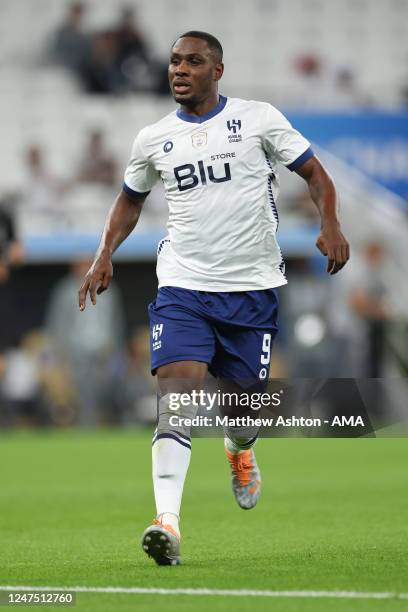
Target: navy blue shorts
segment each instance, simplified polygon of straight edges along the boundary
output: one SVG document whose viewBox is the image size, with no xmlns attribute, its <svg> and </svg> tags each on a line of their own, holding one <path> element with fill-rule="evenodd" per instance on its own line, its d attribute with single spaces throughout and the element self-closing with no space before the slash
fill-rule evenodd
<svg viewBox="0 0 408 612">
<path fill-rule="evenodd" d="M 214 376 L 227 379 L 259 379 L 263 380 L 268 379 L 272 344 L 277 333 L 278 297 L 275 289 L 258 290 L 241 292 L 207 292 L 167 286 L 159 288 L 156 300 L 149 305 L 152 375 L 160 366 L 174 362 L 188 360 L 207 363 L 210 371 Z"/>
</svg>

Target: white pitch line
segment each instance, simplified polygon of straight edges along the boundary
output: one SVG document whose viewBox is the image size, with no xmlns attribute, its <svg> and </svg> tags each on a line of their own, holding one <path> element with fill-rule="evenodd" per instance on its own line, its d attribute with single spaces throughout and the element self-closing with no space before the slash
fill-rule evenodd
<svg viewBox="0 0 408 612">
<path fill-rule="evenodd" d="M 0 585 L 0 591 L 15 591 L 50 592 L 55 591 L 95 593 L 139 594 L 146 595 L 176 595 L 253 597 L 296 598 L 324 598 L 347 599 L 374 599 L 372 600 L 408 599 L 408 593 L 386 592 L 331 591 L 295 590 L 257 590 L 243 589 L 237 590 L 233 589 L 179 588 L 172 589 L 164 588 L 120 587 L 96 587 L 74 586 L 44 586 Z"/>
</svg>

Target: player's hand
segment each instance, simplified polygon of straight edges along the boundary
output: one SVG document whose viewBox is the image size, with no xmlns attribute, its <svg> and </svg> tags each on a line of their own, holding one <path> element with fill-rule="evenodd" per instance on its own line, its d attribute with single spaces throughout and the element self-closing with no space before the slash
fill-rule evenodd
<svg viewBox="0 0 408 612">
<path fill-rule="evenodd" d="M 327 272 L 331 275 L 335 274 L 342 269 L 349 259 L 350 255 L 350 249 L 347 241 L 340 230 L 340 225 L 323 226 L 315 244 L 322 254 L 328 258 L 327 265 Z"/>
<path fill-rule="evenodd" d="M 95 259 L 91 267 L 85 276 L 84 280 L 79 290 L 78 296 L 79 300 L 79 308 L 82 312 L 86 307 L 86 299 L 88 291 L 93 305 L 96 305 L 96 295 L 99 295 L 108 288 L 113 274 L 113 268 L 110 254 L 102 252 Z"/>
</svg>

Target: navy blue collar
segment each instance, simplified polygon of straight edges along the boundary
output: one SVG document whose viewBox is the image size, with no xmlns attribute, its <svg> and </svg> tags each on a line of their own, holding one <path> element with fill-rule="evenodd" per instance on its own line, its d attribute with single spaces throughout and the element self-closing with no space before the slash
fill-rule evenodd
<svg viewBox="0 0 408 612">
<path fill-rule="evenodd" d="M 227 98 L 221 95 L 220 94 L 218 104 L 210 111 L 204 115 L 198 116 L 187 113 L 180 108 L 178 109 L 176 113 L 179 118 L 185 121 L 195 123 L 202 123 L 210 119 L 219 113 L 223 110 L 226 104 Z"/>
</svg>

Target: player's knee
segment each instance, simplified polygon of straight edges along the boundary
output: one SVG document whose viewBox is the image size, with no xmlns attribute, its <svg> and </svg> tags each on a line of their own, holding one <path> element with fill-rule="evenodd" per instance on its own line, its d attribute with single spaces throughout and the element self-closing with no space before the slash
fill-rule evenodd
<svg viewBox="0 0 408 612">
<path fill-rule="evenodd" d="M 154 441 L 161 437 L 166 436 L 174 439 L 181 444 L 190 446 L 190 425 L 191 419 L 197 414 L 197 406 L 192 404 L 186 405 L 182 402 L 178 402 L 179 394 L 167 394 L 160 399 L 158 407 L 158 418 L 156 430 L 154 436 Z"/>
</svg>

